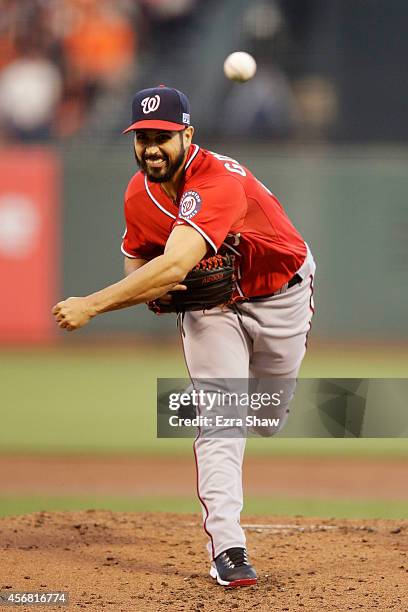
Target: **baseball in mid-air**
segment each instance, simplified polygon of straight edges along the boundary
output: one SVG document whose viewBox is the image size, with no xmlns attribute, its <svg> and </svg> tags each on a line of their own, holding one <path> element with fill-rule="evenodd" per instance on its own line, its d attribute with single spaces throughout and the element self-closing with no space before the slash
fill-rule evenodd
<svg viewBox="0 0 408 612">
<path fill-rule="evenodd" d="M 232 52 L 225 60 L 224 65 L 224 73 L 228 79 L 240 82 L 245 82 L 252 78 L 256 74 L 257 65 L 255 59 L 249 53 L 241 51 Z"/>
</svg>

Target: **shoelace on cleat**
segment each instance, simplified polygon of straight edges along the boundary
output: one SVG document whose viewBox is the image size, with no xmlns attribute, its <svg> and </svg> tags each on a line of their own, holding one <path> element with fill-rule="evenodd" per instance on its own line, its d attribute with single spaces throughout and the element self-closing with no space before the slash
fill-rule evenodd
<svg viewBox="0 0 408 612">
<path fill-rule="evenodd" d="M 232 548 L 227 551 L 223 553 L 222 558 L 226 563 L 228 567 L 232 568 L 239 567 L 245 565 L 249 565 L 246 549 L 238 548 Z"/>
</svg>

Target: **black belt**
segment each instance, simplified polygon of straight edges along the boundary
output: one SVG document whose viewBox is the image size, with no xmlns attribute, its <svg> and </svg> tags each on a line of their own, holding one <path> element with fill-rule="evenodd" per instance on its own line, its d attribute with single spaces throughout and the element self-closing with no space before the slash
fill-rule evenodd
<svg viewBox="0 0 408 612">
<path fill-rule="evenodd" d="M 273 293 L 265 295 L 260 296 L 256 296 L 248 298 L 247 301 L 252 302 L 261 301 L 281 294 L 286 292 L 287 289 L 291 288 L 296 285 L 301 283 L 303 279 L 302 278 L 299 274 L 295 274 L 288 282 L 285 290 L 281 289 Z"/>
</svg>

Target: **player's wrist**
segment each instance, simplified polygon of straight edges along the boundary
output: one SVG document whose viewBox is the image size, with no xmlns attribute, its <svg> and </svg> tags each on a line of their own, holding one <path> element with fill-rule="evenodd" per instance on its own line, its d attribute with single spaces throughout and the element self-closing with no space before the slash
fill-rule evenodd
<svg viewBox="0 0 408 612">
<path fill-rule="evenodd" d="M 130 298 L 129 295 L 118 292 L 117 287 L 113 286 L 114 287 L 108 287 L 85 297 L 85 307 L 90 318 L 92 318 L 100 314 L 119 309 L 138 303 L 134 298 Z M 122 280 L 126 282 L 127 278 Z"/>
<path fill-rule="evenodd" d="M 92 294 L 84 298 L 86 311 L 90 318 L 92 318 L 96 316 L 102 312 L 101 305 L 100 303 L 98 306 L 98 301 L 96 297 L 96 294 Z"/>
</svg>

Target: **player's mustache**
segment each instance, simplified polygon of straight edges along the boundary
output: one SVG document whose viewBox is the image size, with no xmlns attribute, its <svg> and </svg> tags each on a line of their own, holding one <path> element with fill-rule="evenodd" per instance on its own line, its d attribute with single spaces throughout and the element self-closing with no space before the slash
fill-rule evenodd
<svg viewBox="0 0 408 612">
<path fill-rule="evenodd" d="M 146 161 L 152 161 L 163 160 L 167 162 L 168 160 L 168 159 L 167 155 L 163 155 L 150 155 L 149 156 L 145 155 L 143 156 L 143 160 Z"/>
</svg>

